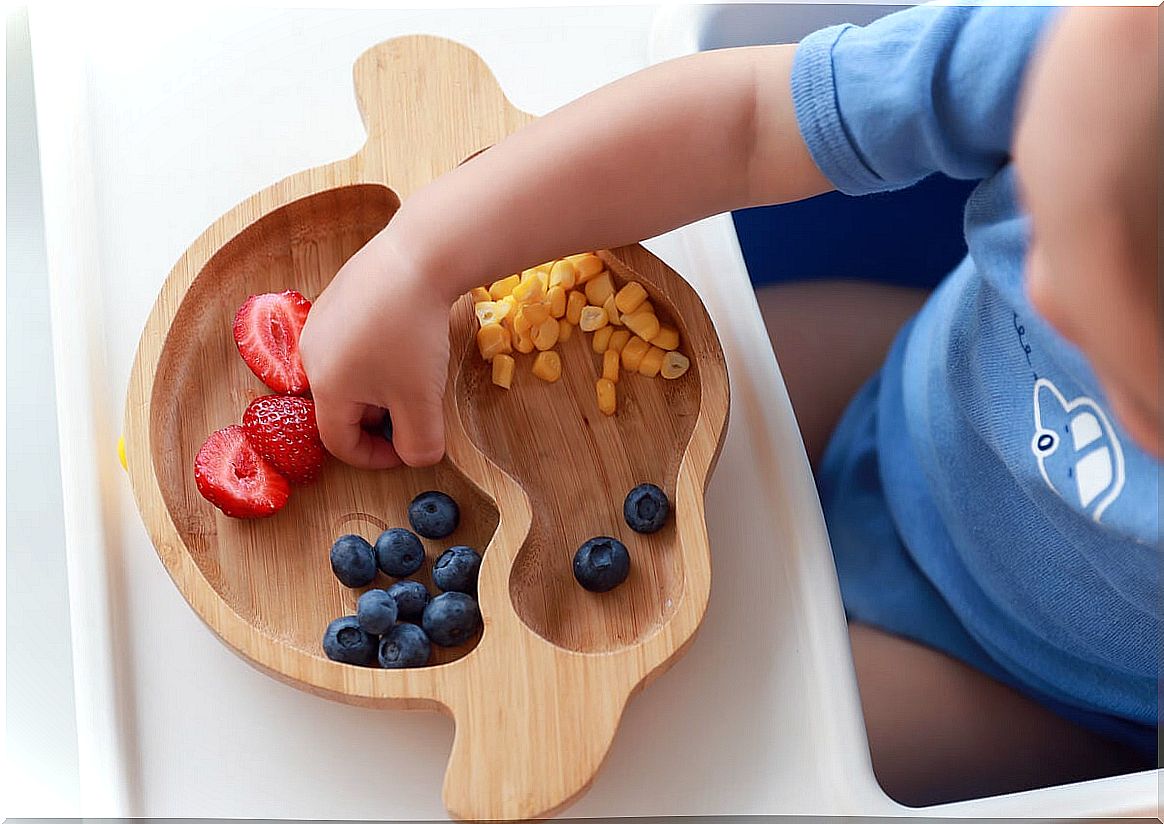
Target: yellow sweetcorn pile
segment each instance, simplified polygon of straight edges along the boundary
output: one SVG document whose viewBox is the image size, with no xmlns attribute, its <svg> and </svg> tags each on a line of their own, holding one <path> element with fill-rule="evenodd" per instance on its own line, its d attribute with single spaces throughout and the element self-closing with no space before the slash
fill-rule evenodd
<svg viewBox="0 0 1164 824">
<path fill-rule="evenodd" d="M 659 320 L 645 288 L 635 280 L 619 285 L 596 253 L 584 253 L 545 263 L 470 291 L 478 321 L 477 342 L 482 359 L 492 363 L 492 383 L 509 390 L 515 370 L 514 352 L 527 354 L 538 351 L 530 371 L 542 380 L 553 383 L 561 377 L 562 361 L 554 347 L 572 337 L 574 327 L 592 333 L 591 347 L 600 360 L 595 390 L 599 410 L 613 416 L 617 407 L 616 385 L 622 371 L 652 378 L 676 379 L 688 372 L 690 360 L 679 351 L 680 335 L 676 328 Z"/>
</svg>

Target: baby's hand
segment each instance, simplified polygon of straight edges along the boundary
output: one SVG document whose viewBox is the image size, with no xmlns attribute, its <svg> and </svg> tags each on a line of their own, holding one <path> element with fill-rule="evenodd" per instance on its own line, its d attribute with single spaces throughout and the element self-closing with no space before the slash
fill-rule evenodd
<svg viewBox="0 0 1164 824">
<path fill-rule="evenodd" d="M 301 336 L 300 351 L 315 401 L 318 425 L 324 446 L 340 460 L 360 468 L 379 469 L 398 465 L 425 466 L 437 463 L 445 452 L 442 405 L 449 355 L 449 311 L 454 297 L 401 254 L 387 233 L 382 232 L 348 261 L 314 303 Z M 391 443 L 381 435 L 384 410 L 390 411 L 393 428 Z"/>
</svg>

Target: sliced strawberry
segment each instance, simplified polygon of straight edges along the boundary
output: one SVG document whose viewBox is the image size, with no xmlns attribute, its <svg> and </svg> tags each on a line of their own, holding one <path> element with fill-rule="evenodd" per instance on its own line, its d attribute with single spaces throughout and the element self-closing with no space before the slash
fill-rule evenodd
<svg viewBox="0 0 1164 824">
<path fill-rule="evenodd" d="M 243 416 L 243 426 L 255 449 L 293 483 L 306 484 L 318 477 L 326 456 L 317 428 L 314 403 L 308 398 L 268 395 L 256 399 L 249 404 Z"/>
<path fill-rule="evenodd" d="M 232 425 L 211 434 L 199 450 L 195 459 L 194 473 L 199 493 L 227 515 L 236 518 L 259 518 L 272 515 L 285 505 L 291 493 L 290 483 L 272 464 L 258 453 L 248 439 L 242 426 Z"/>
<path fill-rule="evenodd" d="M 279 393 L 303 394 L 310 388 L 299 356 L 299 337 L 311 306 L 310 301 L 297 291 L 289 290 L 279 293 L 268 293 L 249 297 L 237 312 L 233 325 L 233 334 L 241 356 L 254 373 L 271 389 Z"/>
</svg>

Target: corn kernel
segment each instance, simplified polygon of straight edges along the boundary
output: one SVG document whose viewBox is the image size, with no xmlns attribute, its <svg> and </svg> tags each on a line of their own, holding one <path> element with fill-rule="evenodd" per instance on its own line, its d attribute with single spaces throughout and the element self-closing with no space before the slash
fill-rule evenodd
<svg viewBox="0 0 1164 824">
<path fill-rule="evenodd" d="M 551 313 L 549 305 L 543 302 L 537 303 L 530 303 L 523 306 L 521 311 L 532 326 L 536 326 L 542 323 L 550 317 Z"/>
<path fill-rule="evenodd" d="M 637 336 L 630 339 L 622 349 L 620 353 L 622 365 L 625 370 L 629 372 L 637 371 L 641 361 L 650 349 L 650 344 Z"/>
<path fill-rule="evenodd" d="M 526 307 L 520 307 L 517 311 L 514 318 L 512 332 L 517 336 L 525 335 L 531 332 L 533 325 L 525 311 Z"/>
<path fill-rule="evenodd" d="M 603 307 L 607 313 L 608 321 L 615 326 L 623 326 L 613 295 L 606 299 Z"/>
<path fill-rule="evenodd" d="M 534 361 L 532 368 L 533 374 L 543 380 L 551 383 L 555 382 L 560 378 L 561 372 L 561 360 L 559 354 L 553 351 L 542 351 L 537 356 Z"/>
<path fill-rule="evenodd" d="M 679 345 L 679 331 L 672 326 L 661 323 L 658 334 L 652 339 L 651 343 L 660 348 L 668 351 L 677 349 Z"/>
<path fill-rule="evenodd" d="M 489 288 L 489 293 L 494 300 L 499 300 L 512 293 L 513 289 L 520 283 L 520 275 L 514 274 L 494 282 Z"/>
<path fill-rule="evenodd" d="M 614 294 L 614 286 L 609 271 L 598 276 L 586 283 L 585 288 L 585 292 L 588 302 L 592 305 L 600 307 L 603 306 L 608 297 Z"/>
<path fill-rule="evenodd" d="M 550 271 L 549 278 L 549 285 L 551 289 L 558 285 L 566 290 L 572 289 L 576 281 L 576 273 L 575 268 L 572 262 L 568 260 L 559 260 L 554 263 Z"/>
<path fill-rule="evenodd" d="M 608 321 L 605 310 L 600 306 L 587 306 L 582 309 L 580 319 L 579 325 L 582 331 L 588 332 L 597 330 L 607 325 Z"/>
<path fill-rule="evenodd" d="M 541 282 L 543 289 L 548 289 L 549 272 L 548 265 L 544 264 L 523 272 L 523 281 L 526 280 L 526 271 L 531 278 L 537 278 Z"/>
<path fill-rule="evenodd" d="M 615 384 L 607 378 L 599 378 L 596 383 L 596 391 L 598 407 L 602 413 L 608 416 L 612 416 L 615 412 L 616 408 L 616 391 Z"/>
<path fill-rule="evenodd" d="M 616 305 L 621 314 L 629 314 L 634 312 L 643 302 L 647 298 L 647 294 L 644 288 L 636 281 L 631 281 L 624 286 L 616 295 Z"/>
<path fill-rule="evenodd" d="M 648 351 L 641 360 L 638 367 L 639 374 L 644 376 L 653 378 L 659 374 L 665 354 L 663 350 L 651 345 Z"/>
<path fill-rule="evenodd" d="M 503 301 L 493 301 L 487 300 L 475 304 L 474 311 L 481 326 L 495 324 L 499 324 L 510 311 L 510 304 Z"/>
<path fill-rule="evenodd" d="M 582 310 L 587 304 L 585 295 L 581 292 L 577 291 L 571 291 L 568 296 L 567 301 L 566 318 L 571 324 L 578 325 Z"/>
<path fill-rule="evenodd" d="M 494 357 L 492 364 L 492 382 L 496 385 L 506 389 L 510 388 L 515 369 L 515 362 L 512 356 L 508 354 L 500 353 Z"/>
<path fill-rule="evenodd" d="M 613 332 L 610 338 L 607 348 L 616 352 L 620 352 L 629 340 L 632 334 L 626 329 L 620 329 Z"/>
<path fill-rule="evenodd" d="M 675 379 L 680 377 L 687 372 L 690 365 L 689 359 L 681 353 L 677 351 L 669 351 L 664 355 L 661 370 L 661 374 L 664 379 Z"/>
<path fill-rule="evenodd" d="M 551 349 L 557 344 L 559 336 L 559 328 L 557 319 L 553 318 L 548 318 L 535 327 L 533 331 L 533 339 L 535 347 L 542 352 Z"/>
<path fill-rule="evenodd" d="M 509 331 L 497 324 L 490 324 L 479 329 L 476 338 L 480 353 L 483 359 L 487 361 L 492 360 L 495 355 L 512 351 L 511 346 L 511 339 Z"/>
<path fill-rule="evenodd" d="M 545 296 L 545 285 L 539 277 L 531 277 L 530 279 L 522 281 L 512 290 L 512 294 L 517 302 L 525 304 L 540 302 Z"/>
<path fill-rule="evenodd" d="M 513 340 L 513 348 L 517 351 L 523 354 L 528 354 L 534 350 L 534 346 L 531 331 L 527 329 L 523 332 L 515 332 Z"/>
<path fill-rule="evenodd" d="M 574 267 L 576 274 L 576 284 L 583 284 L 600 274 L 606 266 L 597 255 L 590 253 L 584 253 L 566 258 Z"/>
<path fill-rule="evenodd" d="M 618 382 L 619 376 L 620 356 L 618 352 L 608 349 L 603 353 L 602 373 L 602 377 L 614 383 Z"/>
<path fill-rule="evenodd" d="M 655 314 L 641 310 L 631 314 L 623 315 L 622 319 L 627 328 L 646 341 L 650 341 L 660 332 L 660 324 Z"/>
<path fill-rule="evenodd" d="M 549 305 L 550 315 L 555 318 L 561 318 L 565 315 L 567 299 L 565 290 L 561 285 L 551 287 L 547 295 L 547 301 Z"/>
<path fill-rule="evenodd" d="M 474 304 L 486 301 L 494 300 L 487 287 L 479 286 L 473 288 L 470 293 Z"/>
<path fill-rule="evenodd" d="M 605 352 L 608 346 L 611 335 L 614 330 L 609 325 L 596 330 L 592 338 L 592 349 L 597 354 L 601 354 Z"/>
<path fill-rule="evenodd" d="M 564 318 L 559 319 L 559 335 L 558 339 L 560 343 L 567 341 L 571 337 L 574 326 L 567 321 L 565 317 Z"/>
<path fill-rule="evenodd" d="M 507 308 L 501 319 L 502 325 L 510 330 L 512 334 L 514 327 L 514 322 L 518 313 L 518 306 L 511 294 L 499 300 L 498 303 L 504 304 Z"/>
</svg>

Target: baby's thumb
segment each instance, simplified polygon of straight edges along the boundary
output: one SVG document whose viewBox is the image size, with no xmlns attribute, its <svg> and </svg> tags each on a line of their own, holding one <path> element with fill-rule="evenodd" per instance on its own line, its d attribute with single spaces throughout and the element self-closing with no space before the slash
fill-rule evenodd
<svg viewBox="0 0 1164 824">
<path fill-rule="evenodd" d="M 433 465 L 440 461 L 445 451 L 442 398 L 438 396 L 424 399 L 415 398 L 394 403 L 389 408 L 392 424 L 392 443 L 398 456 L 407 465 L 417 467 Z"/>
</svg>

